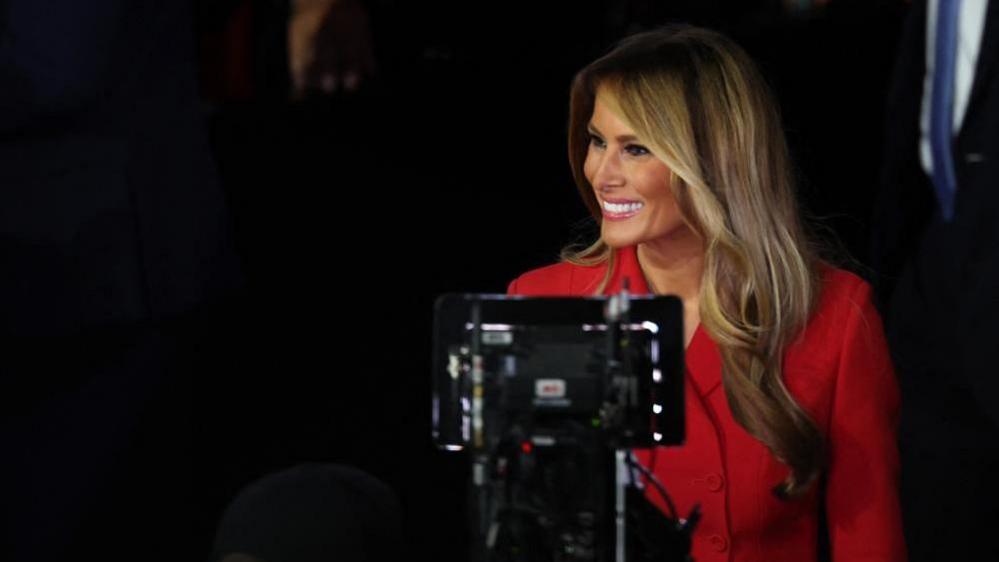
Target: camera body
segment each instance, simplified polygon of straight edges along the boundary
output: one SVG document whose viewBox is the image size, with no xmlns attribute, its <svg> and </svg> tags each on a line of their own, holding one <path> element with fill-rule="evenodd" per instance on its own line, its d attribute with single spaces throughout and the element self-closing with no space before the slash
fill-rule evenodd
<svg viewBox="0 0 999 562">
<path fill-rule="evenodd" d="M 625 500 L 641 501 L 642 494 L 626 493 L 642 485 L 623 461 L 633 448 L 682 443 L 684 433 L 682 305 L 675 297 L 629 297 L 625 294 L 611 297 L 565 298 L 536 298 L 493 295 L 443 295 L 435 304 L 433 434 L 438 447 L 470 454 L 472 466 L 469 497 L 473 561 L 605 562 L 643 559 L 637 552 L 628 557 Z"/>
</svg>

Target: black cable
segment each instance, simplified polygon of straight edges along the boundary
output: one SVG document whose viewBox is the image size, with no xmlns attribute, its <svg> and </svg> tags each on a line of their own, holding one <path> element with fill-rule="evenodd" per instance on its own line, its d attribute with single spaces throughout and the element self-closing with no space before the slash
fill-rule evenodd
<svg viewBox="0 0 999 562">
<path fill-rule="evenodd" d="M 625 456 L 626 462 L 629 466 L 636 468 L 652 483 L 666 504 L 670 511 L 670 515 L 674 520 L 678 520 L 678 514 L 675 506 L 668 494 L 663 484 L 644 466 L 634 461 L 630 454 Z"/>
</svg>

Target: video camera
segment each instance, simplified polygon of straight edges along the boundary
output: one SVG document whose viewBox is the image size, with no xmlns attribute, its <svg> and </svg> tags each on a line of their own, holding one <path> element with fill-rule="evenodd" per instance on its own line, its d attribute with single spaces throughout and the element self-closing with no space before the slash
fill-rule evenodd
<svg viewBox="0 0 999 562">
<path fill-rule="evenodd" d="M 540 562 L 627 562 L 643 560 L 686 560 L 696 512 L 681 523 L 674 510 L 671 519 L 649 503 L 642 487 L 647 483 L 656 486 L 669 506 L 669 499 L 658 480 L 632 458 L 631 449 L 680 444 L 684 435 L 682 303 L 676 297 L 631 297 L 626 291 L 609 297 L 550 298 L 450 293 L 439 298 L 435 306 L 433 376 L 433 438 L 440 449 L 469 452 L 472 463 L 469 503 L 473 562 L 535 561 Z"/>
</svg>

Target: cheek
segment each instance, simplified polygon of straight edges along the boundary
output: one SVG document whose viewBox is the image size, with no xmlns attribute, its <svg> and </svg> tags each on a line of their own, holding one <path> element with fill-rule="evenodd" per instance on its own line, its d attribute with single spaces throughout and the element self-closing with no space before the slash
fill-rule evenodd
<svg viewBox="0 0 999 562">
<path fill-rule="evenodd" d="M 592 187 L 594 185 L 593 180 L 595 169 L 595 160 L 592 156 L 592 154 L 589 150 L 583 164 L 583 172 L 584 176 Z"/>
<path fill-rule="evenodd" d="M 648 201 L 654 201 L 660 204 L 668 201 L 672 201 L 673 197 L 670 187 L 668 171 L 664 171 L 657 169 L 645 170 L 641 175 L 641 180 L 636 182 L 636 190 Z"/>
</svg>

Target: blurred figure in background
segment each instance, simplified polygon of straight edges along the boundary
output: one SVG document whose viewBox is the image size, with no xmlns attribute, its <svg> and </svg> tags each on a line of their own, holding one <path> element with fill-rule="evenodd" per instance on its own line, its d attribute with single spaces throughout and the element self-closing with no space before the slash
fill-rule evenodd
<svg viewBox="0 0 999 562">
<path fill-rule="evenodd" d="M 0 559 L 11 562 L 80 559 L 191 560 L 192 382 L 197 378 L 199 335 L 207 331 L 218 305 L 236 293 L 241 283 L 240 267 L 230 244 L 228 217 L 207 142 L 197 93 L 191 3 L 185 2 L 102 0 L 9 0 L 0 6 L 0 271 L 0 451 Z"/>
<path fill-rule="evenodd" d="M 289 57 L 293 94 L 296 98 L 300 98 L 310 91 L 332 94 L 342 90 L 346 92 L 356 92 L 364 79 L 369 79 L 375 72 L 375 62 L 366 10 L 360 0 L 292 0 L 292 17 L 289 23 Z"/>
<path fill-rule="evenodd" d="M 218 0 L 198 4 L 198 14 L 202 93 L 212 104 L 268 100 L 282 103 L 292 100 L 300 101 L 311 95 L 331 95 L 340 92 L 353 93 L 374 76 L 376 68 L 368 9 L 362 0 Z"/>
<path fill-rule="evenodd" d="M 352 467 L 324 464 L 306 464 L 265 476 L 245 487 L 230 504 L 222 518 L 216 536 L 212 562 L 393 562 L 410 558 L 402 553 L 402 514 L 398 499 L 391 489 L 373 476 Z"/>
<path fill-rule="evenodd" d="M 999 544 L 989 539 L 999 521 L 999 380 L 994 352 L 999 328 L 999 150 L 999 2 L 984 0 L 931 0 L 914 2 L 901 43 L 889 107 L 884 168 L 874 228 L 873 264 L 880 269 L 879 294 L 903 393 L 903 409 L 900 433 L 903 502 L 911 560 L 999 560 Z"/>
</svg>

